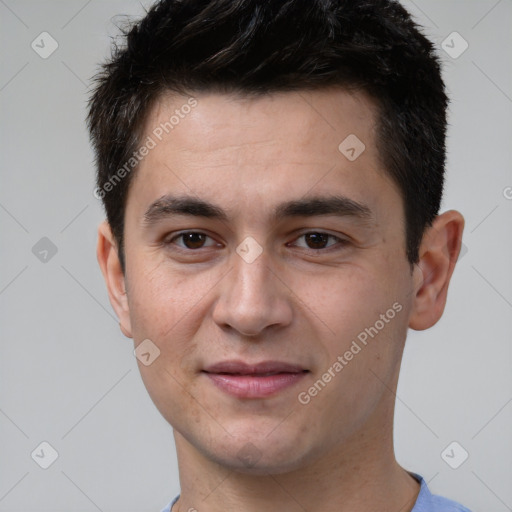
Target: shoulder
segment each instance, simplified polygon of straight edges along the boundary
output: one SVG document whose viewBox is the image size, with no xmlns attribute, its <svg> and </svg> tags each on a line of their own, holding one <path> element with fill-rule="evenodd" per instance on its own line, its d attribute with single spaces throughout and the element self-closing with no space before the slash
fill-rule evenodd
<svg viewBox="0 0 512 512">
<path fill-rule="evenodd" d="M 450 499 L 440 496 L 431 494 L 425 481 L 421 476 L 415 473 L 409 472 L 416 480 L 418 480 L 421 486 L 415 505 L 411 512 L 471 512 L 470 510 L 461 504 Z"/>
<path fill-rule="evenodd" d="M 411 512 L 471 512 L 469 509 L 457 502 L 441 496 L 431 494 L 425 481 L 421 475 L 412 472 L 408 472 L 420 483 L 420 490 L 415 504 Z M 160 511 L 163 512 L 171 512 L 172 507 L 179 497 L 179 495 Z"/>
<path fill-rule="evenodd" d="M 179 497 L 179 495 L 178 495 L 165 506 L 161 511 L 162 512 L 171 512 L 172 507 L 177 501 Z"/>
</svg>

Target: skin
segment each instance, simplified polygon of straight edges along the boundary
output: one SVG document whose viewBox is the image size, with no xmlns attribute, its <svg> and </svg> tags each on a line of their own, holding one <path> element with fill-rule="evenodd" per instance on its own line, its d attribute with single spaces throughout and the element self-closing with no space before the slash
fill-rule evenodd
<svg viewBox="0 0 512 512">
<path fill-rule="evenodd" d="M 461 214 L 452 210 L 439 215 L 423 237 L 418 264 L 411 266 L 405 257 L 405 222 L 401 193 L 381 167 L 375 143 L 375 105 L 365 94 L 329 88 L 321 91 L 280 93 L 252 99 L 211 93 L 196 94 L 198 105 L 143 159 L 130 187 L 125 214 L 126 276 L 121 272 L 116 242 L 106 221 L 99 226 L 97 256 L 123 333 L 137 344 L 149 338 L 161 352 L 149 367 L 137 361 L 145 385 L 158 410 L 174 428 L 182 495 L 172 511 L 334 511 L 412 510 L 420 485 L 395 460 L 393 445 L 393 415 L 396 388 L 407 329 L 425 330 L 436 323 L 443 313 L 449 282 L 458 256 L 464 223 Z M 299 364 L 308 371 L 299 384 L 263 399 L 239 399 L 220 391 L 201 371 L 206 365 L 228 359 L 238 359 L 253 363 L 270 359 Z M 320 215 L 273 219 L 271 213 L 280 202 L 336 193 L 368 206 L 372 216 L 363 220 L 350 216 Z M 169 193 L 200 198 L 224 209 L 228 217 L 224 221 L 188 215 L 170 216 L 148 227 L 143 214 L 154 201 Z M 350 347 L 353 340 L 397 303 L 403 307 L 307 405 L 297 401 L 298 394 L 309 389 Z M 148 116 L 144 139 L 157 126 L 168 119 L 188 98 L 163 96 Z M 355 134 L 367 147 L 352 163 L 337 148 L 349 134 Z M 262 247 L 262 254 L 249 264 L 235 250 L 248 235 Z M 186 245 L 184 238 L 171 239 L 184 229 L 205 233 L 204 244 Z M 324 238 L 326 248 L 308 248 L 307 232 L 324 232 L 339 238 Z"/>
</svg>

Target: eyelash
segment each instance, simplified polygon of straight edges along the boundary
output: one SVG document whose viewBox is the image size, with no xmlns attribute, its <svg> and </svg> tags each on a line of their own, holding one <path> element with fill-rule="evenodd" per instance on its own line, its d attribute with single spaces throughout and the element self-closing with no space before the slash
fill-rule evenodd
<svg viewBox="0 0 512 512">
<path fill-rule="evenodd" d="M 317 249 L 306 247 L 300 248 L 306 252 L 312 252 L 316 253 L 323 252 L 329 252 L 333 247 L 335 251 L 337 245 L 338 246 L 343 247 L 348 244 L 348 240 L 344 239 L 323 231 L 317 231 L 314 230 L 310 231 L 304 232 L 297 236 L 295 241 L 309 234 L 314 234 L 325 235 L 331 239 L 333 239 L 337 242 L 324 248 Z M 213 240 L 213 238 L 203 232 L 197 231 L 183 231 L 173 236 L 172 238 L 165 242 L 165 245 L 176 245 L 174 242 L 179 239 L 188 234 L 196 234 L 203 235 Z M 178 249 L 182 251 L 191 253 L 200 251 L 202 249 L 216 246 L 213 243 L 211 246 L 203 247 L 196 249 L 191 249 L 177 245 Z"/>
</svg>

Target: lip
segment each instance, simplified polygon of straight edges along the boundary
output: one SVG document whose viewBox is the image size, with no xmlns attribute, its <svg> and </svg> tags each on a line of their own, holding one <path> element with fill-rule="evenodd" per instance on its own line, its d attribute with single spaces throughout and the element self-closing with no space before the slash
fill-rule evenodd
<svg viewBox="0 0 512 512">
<path fill-rule="evenodd" d="M 249 364 L 242 361 L 231 360 L 216 363 L 205 368 L 203 372 L 218 388 L 227 393 L 238 398 L 263 398 L 272 396 L 297 383 L 309 372 L 299 365 L 276 361 L 265 361 L 254 364 Z"/>
</svg>

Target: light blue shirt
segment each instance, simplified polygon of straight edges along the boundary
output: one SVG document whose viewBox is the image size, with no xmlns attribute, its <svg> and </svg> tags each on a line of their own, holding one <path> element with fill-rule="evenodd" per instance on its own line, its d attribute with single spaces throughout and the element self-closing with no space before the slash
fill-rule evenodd
<svg viewBox="0 0 512 512">
<path fill-rule="evenodd" d="M 414 506 L 411 512 L 471 512 L 469 509 L 458 503 L 449 499 L 436 495 L 431 494 L 424 479 L 419 475 L 413 472 L 409 472 L 421 485 L 419 493 Z M 163 512 L 171 512 L 172 507 L 179 497 L 179 495 L 160 511 Z"/>
</svg>

